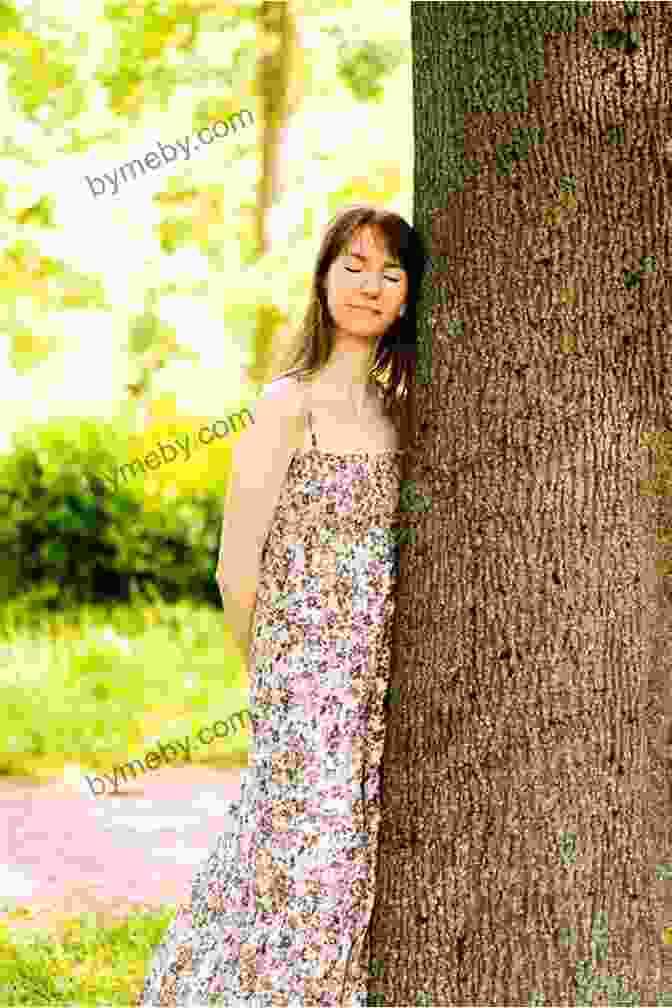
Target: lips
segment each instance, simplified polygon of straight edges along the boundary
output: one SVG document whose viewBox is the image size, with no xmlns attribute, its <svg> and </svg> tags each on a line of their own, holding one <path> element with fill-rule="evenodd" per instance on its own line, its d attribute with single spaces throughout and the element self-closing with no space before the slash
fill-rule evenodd
<svg viewBox="0 0 672 1008">
<path fill-rule="evenodd" d="M 377 310 L 369 307 L 363 306 L 350 306 L 356 310 L 360 310 L 377 315 L 382 314 Z"/>
</svg>

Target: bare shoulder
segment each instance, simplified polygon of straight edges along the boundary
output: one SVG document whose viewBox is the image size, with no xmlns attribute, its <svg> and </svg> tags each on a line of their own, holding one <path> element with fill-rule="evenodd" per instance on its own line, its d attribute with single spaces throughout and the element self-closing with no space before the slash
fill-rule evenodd
<svg viewBox="0 0 672 1008">
<path fill-rule="evenodd" d="M 254 422 L 240 434 L 241 450 L 259 451 L 268 448 L 271 444 L 275 445 L 275 450 L 289 438 L 292 444 L 302 431 L 303 417 L 303 390 L 294 377 L 273 380 L 263 387 L 253 407 Z"/>
<path fill-rule="evenodd" d="M 300 405 L 302 401 L 304 392 L 303 387 L 297 378 L 292 375 L 286 378 L 275 378 L 262 388 L 261 393 L 261 397 L 276 402 L 283 402 L 287 406 L 296 405 Z"/>
<path fill-rule="evenodd" d="M 263 387 L 259 401 L 269 405 L 271 413 L 287 416 L 299 416 L 303 410 L 305 391 L 303 387 L 295 376 L 276 378 Z"/>
</svg>

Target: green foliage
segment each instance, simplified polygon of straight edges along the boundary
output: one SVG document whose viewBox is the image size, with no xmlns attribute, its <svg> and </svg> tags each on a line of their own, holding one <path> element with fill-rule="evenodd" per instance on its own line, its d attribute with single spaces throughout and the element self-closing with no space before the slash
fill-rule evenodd
<svg viewBox="0 0 672 1008">
<path fill-rule="evenodd" d="M 23 115 L 27 118 L 33 117 L 40 106 L 52 106 L 52 93 L 59 87 L 72 87 L 76 82 L 76 67 L 67 58 L 67 50 L 60 41 L 53 39 L 47 45 L 30 32 L 24 32 L 21 43 L 7 48 L 4 55 L 0 47 L 0 61 L 8 62 L 10 69 L 7 84 L 10 95 L 16 99 Z"/>
<path fill-rule="evenodd" d="M 560 856 L 566 868 L 576 861 L 576 833 L 563 833 L 560 840 Z"/>
<path fill-rule="evenodd" d="M 412 511 L 421 512 L 425 512 L 429 511 L 431 504 L 431 498 L 418 494 L 414 481 L 404 479 L 402 482 L 400 490 L 400 510 L 407 512 Z"/>
<path fill-rule="evenodd" d="M 385 700 L 385 704 L 391 705 L 399 702 L 400 696 L 400 691 L 398 687 L 388 687 L 388 689 Z"/>
<path fill-rule="evenodd" d="M 21 20 L 19 15 L 13 5 L 4 0 L 0 0 L 0 32 L 16 31 L 20 29 L 21 25 Z"/>
<path fill-rule="evenodd" d="M 0 602 L 17 597 L 30 585 L 49 609 L 103 600 L 130 600 L 132 588 L 143 590 L 150 583 L 169 601 L 186 596 L 217 606 L 221 603 L 214 578 L 221 521 L 221 488 L 186 499 L 167 498 L 159 510 L 143 510 L 142 488 L 129 483 L 115 490 L 98 475 L 115 469 L 118 459 L 126 457 L 128 450 L 111 425 L 77 421 L 34 430 L 14 437 L 14 451 L 0 463 L 0 546 L 3 556 Z"/>
<path fill-rule="evenodd" d="M 591 935 L 591 948 L 594 960 L 605 959 L 607 955 L 608 945 L 608 930 L 607 915 L 606 911 L 598 911 L 595 915 L 593 921 Z"/>
<path fill-rule="evenodd" d="M 576 929 L 564 927 L 559 930 L 559 940 L 562 945 L 569 947 L 577 942 L 577 934 Z"/>
<path fill-rule="evenodd" d="M 510 143 L 497 145 L 496 152 L 496 171 L 498 176 L 511 176 L 515 161 L 526 160 L 531 144 L 541 144 L 544 140 L 544 128 L 530 127 L 529 128 L 512 129 L 512 138 Z"/>
<path fill-rule="evenodd" d="M 624 271 L 624 286 L 628 289 L 641 285 L 641 277 L 647 273 L 652 273 L 656 271 L 657 267 L 656 256 L 644 256 L 640 260 L 641 269 L 634 271 Z"/>
<path fill-rule="evenodd" d="M 625 134 L 623 125 L 612 125 L 607 128 L 606 139 L 609 144 L 615 145 L 624 144 L 625 140 Z"/>
<path fill-rule="evenodd" d="M 386 43 L 366 42 L 355 44 L 342 41 L 339 47 L 340 58 L 337 73 L 340 80 L 347 85 L 356 99 L 361 102 L 382 99 L 384 91 L 380 82 L 382 78 L 394 72 L 406 56 L 408 47 L 400 43 Z"/>
<path fill-rule="evenodd" d="M 118 31 L 116 56 L 110 58 L 109 63 L 96 74 L 97 78 L 108 89 L 112 103 L 118 105 L 139 84 L 152 75 L 156 68 L 156 62 L 160 57 L 179 24 L 189 28 L 189 44 L 193 45 L 198 30 L 199 20 L 197 15 L 185 10 L 181 17 L 176 8 L 166 11 L 164 5 L 159 6 L 156 0 L 152 0 L 142 8 L 139 16 L 136 9 L 129 10 L 126 4 L 111 4 L 106 7 L 105 14 Z M 165 75 L 171 68 L 163 67 L 164 73 L 159 82 L 159 88 L 165 102 L 170 95 L 177 81 L 177 75 L 173 72 L 170 82 Z"/>
<path fill-rule="evenodd" d="M 54 204 L 53 200 L 50 196 L 44 195 L 35 204 L 25 209 L 17 219 L 20 224 L 29 224 L 34 223 L 44 228 L 54 228 Z"/>
<path fill-rule="evenodd" d="M 403 527 L 393 531 L 397 542 L 400 546 L 409 543 L 415 543 L 416 539 L 416 529 L 407 527 Z"/>
<path fill-rule="evenodd" d="M 383 962 L 374 959 L 370 966 L 370 975 L 379 978 L 383 976 L 384 970 Z"/>
<path fill-rule="evenodd" d="M 635 51 L 639 48 L 641 39 L 640 33 L 629 30 L 626 33 L 618 29 L 614 29 L 607 31 L 594 33 L 592 41 L 594 46 L 599 49 L 621 49 L 629 54 Z"/>
<path fill-rule="evenodd" d="M 131 353 L 138 355 L 143 353 L 154 345 L 161 333 L 163 328 L 160 318 L 151 310 L 146 310 L 131 320 L 129 327 L 129 335 L 128 348 Z M 172 329 L 173 335 L 176 330 Z"/>
</svg>

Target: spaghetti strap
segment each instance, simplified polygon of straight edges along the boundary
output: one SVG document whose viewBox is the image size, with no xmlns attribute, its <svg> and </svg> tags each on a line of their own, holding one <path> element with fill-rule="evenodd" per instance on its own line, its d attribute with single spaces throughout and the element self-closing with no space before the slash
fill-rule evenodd
<svg viewBox="0 0 672 1008">
<path fill-rule="evenodd" d="M 307 415 L 307 420 L 308 424 L 311 434 L 312 444 L 312 448 L 316 451 L 318 447 L 317 445 L 316 436 L 313 425 L 313 420 L 312 411 L 308 408 Z"/>
<path fill-rule="evenodd" d="M 309 429 L 311 433 L 311 442 L 313 451 L 317 449 L 317 442 L 314 427 L 313 416 L 311 407 L 312 403 L 312 399 L 310 386 L 307 386 L 304 391 L 303 402 L 303 409 L 305 410 L 307 423 Z"/>
</svg>

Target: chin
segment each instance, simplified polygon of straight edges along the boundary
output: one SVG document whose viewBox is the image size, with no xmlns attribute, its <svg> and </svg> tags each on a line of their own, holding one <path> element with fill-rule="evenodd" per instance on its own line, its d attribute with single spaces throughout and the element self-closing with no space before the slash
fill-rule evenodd
<svg viewBox="0 0 672 1008">
<path fill-rule="evenodd" d="M 368 332 L 373 336 L 379 335 L 385 329 L 381 324 L 381 318 L 373 319 L 362 317 L 353 324 L 353 319 L 348 319 L 343 328 L 359 333 Z"/>
<path fill-rule="evenodd" d="M 370 341 L 376 341 L 381 336 L 381 332 L 377 330 L 375 332 L 368 329 L 360 329 L 358 330 L 350 330 L 352 336 L 358 339 L 367 339 Z"/>
</svg>

